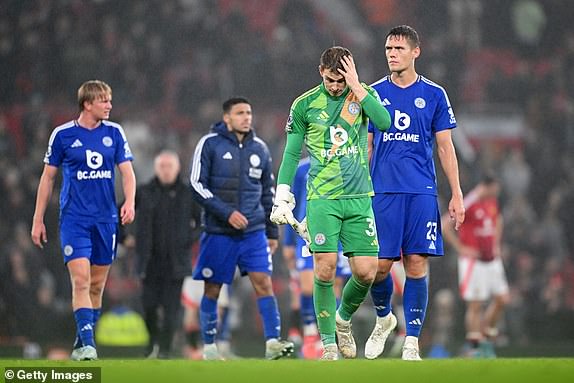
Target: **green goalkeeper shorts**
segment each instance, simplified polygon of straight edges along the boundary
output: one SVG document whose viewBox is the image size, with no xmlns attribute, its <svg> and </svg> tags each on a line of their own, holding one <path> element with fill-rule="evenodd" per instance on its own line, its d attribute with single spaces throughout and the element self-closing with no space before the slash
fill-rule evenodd
<svg viewBox="0 0 574 383">
<path fill-rule="evenodd" d="M 315 199 L 307 201 L 307 223 L 311 241 L 310 248 L 312 252 L 339 252 L 339 241 L 341 242 L 345 256 L 378 256 L 379 247 L 370 196 L 363 198 L 356 198 L 332 200 L 326 199 Z"/>
</svg>

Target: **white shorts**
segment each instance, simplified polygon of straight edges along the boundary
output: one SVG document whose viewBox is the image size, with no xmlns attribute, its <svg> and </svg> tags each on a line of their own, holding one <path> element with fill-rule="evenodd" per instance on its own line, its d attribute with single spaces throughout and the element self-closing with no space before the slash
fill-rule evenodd
<svg viewBox="0 0 574 383">
<path fill-rule="evenodd" d="M 190 276 L 185 277 L 182 288 L 181 300 L 183 307 L 195 308 L 195 309 L 199 308 L 204 291 L 204 281 L 200 280 L 195 280 Z M 223 283 L 220 293 L 218 301 L 218 306 L 225 307 L 229 307 L 229 285 Z"/>
<path fill-rule="evenodd" d="M 461 296 L 465 301 L 485 301 L 492 297 L 507 294 L 509 290 L 503 264 L 501 259 L 497 258 L 489 262 L 485 262 L 475 259 L 467 257 L 458 257 L 458 268 L 459 288 Z"/>
</svg>

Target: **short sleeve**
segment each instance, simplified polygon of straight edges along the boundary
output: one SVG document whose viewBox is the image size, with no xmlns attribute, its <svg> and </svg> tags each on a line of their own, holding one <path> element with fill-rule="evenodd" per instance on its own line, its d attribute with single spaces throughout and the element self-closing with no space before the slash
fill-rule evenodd
<svg viewBox="0 0 574 383">
<path fill-rule="evenodd" d="M 57 132 L 53 132 L 50 138 L 48 146 L 44 158 L 44 163 L 50 165 L 54 166 L 59 167 L 62 162 L 64 150 L 63 149 L 60 136 Z"/>
<path fill-rule="evenodd" d="M 133 155 L 130 148 L 127 138 L 123 129 L 120 125 L 115 125 L 115 136 L 116 134 L 115 140 L 118 144 L 115 149 L 115 163 L 118 164 L 127 161 L 133 161 Z"/>
</svg>

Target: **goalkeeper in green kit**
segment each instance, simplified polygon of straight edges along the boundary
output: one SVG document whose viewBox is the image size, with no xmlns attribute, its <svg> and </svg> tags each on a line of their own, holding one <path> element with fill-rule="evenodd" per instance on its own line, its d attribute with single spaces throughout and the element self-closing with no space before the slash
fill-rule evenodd
<svg viewBox="0 0 574 383">
<path fill-rule="evenodd" d="M 293 102 L 286 126 L 287 140 L 279 172 L 274 205 L 270 218 L 275 223 L 293 225 L 299 233 L 306 238 L 314 257 L 314 304 L 319 330 L 324 348 L 322 360 L 336 360 L 338 356 L 335 332 L 341 355 L 346 358 L 356 358 L 356 347 L 351 328 L 350 318 L 363 301 L 374 279 L 377 269 L 378 244 L 371 201 L 373 191 L 369 170 L 367 147 L 367 129 L 369 120 L 382 131 L 390 127 L 390 117 L 375 91 L 367 85 L 360 83 L 351 52 L 344 47 L 330 47 L 322 53 L 319 67 L 322 83 L 304 93 Z M 307 214 L 306 223 L 298 224 L 292 213 L 295 202 L 290 189 L 301 153 L 304 141 L 311 160 L 307 188 Z M 333 283 L 335 277 L 339 240 L 342 244 L 344 253 L 349 259 L 353 275 L 344 287 L 340 306 L 337 311 Z"/>
</svg>

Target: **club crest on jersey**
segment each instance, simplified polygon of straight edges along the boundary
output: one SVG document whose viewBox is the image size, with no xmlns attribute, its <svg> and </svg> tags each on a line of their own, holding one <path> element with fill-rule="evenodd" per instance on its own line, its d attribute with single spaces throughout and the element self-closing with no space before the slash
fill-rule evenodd
<svg viewBox="0 0 574 383">
<path fill-rule="evenodd" d="M 72 255 L 74 250 L 72 246 L 70 245 L 66 245 L 64 248 L 64 255 L 66 256 L 70 256 Z"/>
<path fill-rule="evenodd" d="M 360 113 L 361 109 L 360 105 L 356 102 L 351 102 L 348 107 L 348 110 L 351 115 L 356 115 Z"/>
<path fill-rule="evenodd" d="M 417 97 L 414 101 L 415 106 L 420 109 L 421 109 L 425 108 L 426 104 L 426 102 L 423 98 Z"/>
<path fill-rule="evenodd" d="M 256 154 L 252 154 L 249 159 L 251 166 L 256 167 L 257 167 L 261 164 L 261 160 L 259 156 Z"/>
<path fill-rule="evenodd" d="M 213 272 L 211 268 L 203 268 L 202 271 L 202 276 L 205 278 L 211 278 L 213 276 Z"/>
<path fill-rule="evenodd" d="M 102 143 L 107 147 L 111 147 L 113 143 L 112 137 L 106 136 L 104 138 L 103 136 Z"/>
<path fill-rule="evenodd" d="M 326 240 L 326 238 L 324 234 L 322 233 L 317 233 L 315 236 L 314 240 L 315 244 L 320 245 L 321 245 L 325 244 Z"/>
</svg>

